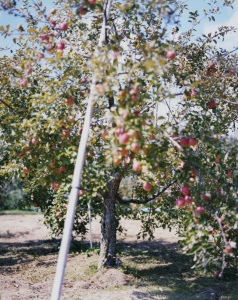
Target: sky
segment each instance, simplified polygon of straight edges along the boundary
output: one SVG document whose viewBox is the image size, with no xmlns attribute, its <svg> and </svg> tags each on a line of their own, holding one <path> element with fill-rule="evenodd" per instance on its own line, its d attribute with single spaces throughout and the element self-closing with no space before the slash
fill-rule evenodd
<svg viewBox="0 0 238 300">
<path fill-rule="evenodd" d="M 194 11 L 198 10 L 198 11 L 201 16 L 201 20 L 200 25 L 196 26 L 198 35 L 205 34 L 209 32 L 214 32 L 218 27 L 222 25 L 233 26 L 238 27 L 238 0 L 235 1 L 234 7 L 233 11 L 231 8 L 222 6 L 219 4 L 223 2 L 222 0 L 216 0 L 217 4 L 211 6 L 207 5 L 208 0 L 186 0 L 182 2 L 187 4 L 190 10 Z M 6 12 L 2 11 L 0 13 L 0 26 L 2 25 L 11 24 L 11 28 L 17 28 L 19 24 L 24 24 L 23 20 L 9 15 Z M 238 46 L 238 34 L 233 33 L 228 35 L 223 42 L 221 41 L 219 45 L 220 46 L 229 50 L 235 49 L 233 48 Z M 216 18 L 215 22 L 209 22 L 207 19 L 203 18 L 203 11 L 204 9 L 208 10 L 212 7 L 213 8 L 219 7 L 219 10 L 216 14 Z M 191 23 L 187 23 L 188 13 L 180 17 L 181 25 L 181 32 L 185 32 L 187 30 L 192 26 Z M 15 48 L 12 38 L 5 39 L 0 36 L 0 48 L 7 46 L 11 49 Z M 10 53 L 9 51 L 1 51 L 0 55 Z M 47 3 L 50 7 L 51 0 L 44 3 Z"/>
</svg>

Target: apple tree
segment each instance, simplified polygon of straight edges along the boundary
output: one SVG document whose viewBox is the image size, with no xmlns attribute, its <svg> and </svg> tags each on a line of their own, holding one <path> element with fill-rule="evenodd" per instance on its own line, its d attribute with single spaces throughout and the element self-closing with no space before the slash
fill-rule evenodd
<svg viewBox="0 0 238 300">
<path fill-rule="evenodd" d="M 6 37 L 14 34 L 14 42 L 19 46 L 12 56 L 4 57 L 1 72 L 1 134 L 9 160 L 0 171 L 5 174 L 17 173 L 32 201 L 42 207 L 46 222 L 55 234 L 61 234 L 67 207 L 67 195 L 70 190 L 78 143 L 82 134 L 84 117 L 89 100 L 93 97 L 94 106 L 82 180 L 74 226 L 75 233 L 85 233 L 87 221 L 87 202 L 91 203 L 93 216 L 101 216 L 101 241 L 99 267 L 116 265 L 116 231 L 121 229 L 120 218 L 125 217 L 142 220 L 142 228 L 138 235 L 142 237 L 153 237 L 153 231 L 158 226 L 177 226 L 185 253 L 194 254 L 196 266 L 207 267 L 215 262 L 221 276 L 226 266 L 234 264 L 236 259 L 237 221 L 237 174 L 236 159 L 237 155 L 236 138 L 230 133 L 235 130 L 237 115 L 237 56 L 235 51 L 230 52 L 216 46 L 217 41 L 235 28 L 220 27 L 217 33 L 192 38 L 201 17 L 197 12 L 189 12 L 188 32 L 180 34 L 178 15 L 187 11 L 186 3 L 160 0 L 152 1 L 66 1 L 54 1 L 54 7 L 49 12 L 40 1 L 25 1 L 21 9 L 10 0 L 5 9 L 25 21 L 16 29 L 1 26 L 1 31 Z M 232 1 L 224 1 L 220 8 L 213 0 L 210 9 L 204 12 L 211 21 L 222 7 L 232 5 Z M 141 213 L 141 205 L 149 206 L 149 214 Z"/>
</svg>

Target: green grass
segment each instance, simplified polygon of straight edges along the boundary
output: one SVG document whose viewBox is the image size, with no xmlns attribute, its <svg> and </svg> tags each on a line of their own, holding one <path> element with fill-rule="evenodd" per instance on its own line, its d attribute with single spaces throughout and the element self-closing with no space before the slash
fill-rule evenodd
<svg viewBox="0 0 238 300">
<path fill-rule="evenodd" d="M 0 215 L 16 215 L 31 214 L 29 215 L 41 214 L 41 212 L 36 212 L 30 209 L 24 209 L 22 210 L 2 210 L 0 211 Z"/>
</svg>

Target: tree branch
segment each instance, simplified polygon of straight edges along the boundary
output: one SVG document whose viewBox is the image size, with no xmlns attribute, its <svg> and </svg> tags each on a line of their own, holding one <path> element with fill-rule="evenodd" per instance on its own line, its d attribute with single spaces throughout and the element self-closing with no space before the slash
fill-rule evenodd
<svg viewBox="0 0 238 300">
<path fill-rule="evenodd" d="M 122 199 L 122 198 L 117 192 L 116 199 L 120 204 L 127 204 L 131 203 L 138 204 L 145 204 L 153 200 L 160 195 L 166 191 L 169 187 L 173 185 L 176 181 L 173 181 L 170 183 L 165 187 L 161 190 L 157 191 L 153 196 L 143 199 L 125 199 L 127 200 Z"/>
</svg>

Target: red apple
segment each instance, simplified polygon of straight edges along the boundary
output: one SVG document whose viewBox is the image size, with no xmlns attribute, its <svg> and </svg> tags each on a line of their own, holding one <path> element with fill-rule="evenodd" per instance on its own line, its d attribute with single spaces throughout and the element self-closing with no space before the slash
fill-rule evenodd
<svg viewBox="0 0 238 300">
<path fill-rule="evenodd" d="M 231 254 L 233 251 L 231 245 L 228 243 L 227 243 L 224 250 L 224 253 L 229 254 Z"/>
<path fill-rule="evenodd" d="M 44 34 L 46 35 L 42 35 L 40 38 L 41 42 L 48 42 L 50 37 L 48 34 Z"/>
<path fill-rule="evenodd" d="M 143 185 L 143 189 L 146 191 L 150 191 L 152 189 L 152 185 L 148 182 L 144 182 Z"/>
<path fill-rule="evenodd" d="M 233 174 L 232 170 L 231 172 L 230 170 L 227 174 L 227 175 L 228 178 L 232 178 Z"/>
<path fill-rule="evenodd" d="M 55 168 L 55 166 L 56 162 L 54 161 L 53 161 L 49 163 L 49 165 L 51 168 Z"/>
<path fill-rule="evenodd" d="M 79 190 L 78 195 L 81 196 L 85 194 L 85 190 Z"/>
<path fill-rule="evenodd" d="M 188 147 L 189 145 L 189 139 L 185 137 L 181 137 L 180 141 L 180 145 L 183 147 Z"/>
<path fill-rule="evenodd" d="M 22 86 L 22 87 L 27 85 L 28 81 L 28 79 L 26 78 L 22 78 L 20 81 L 20 86 Z"/>
<path fill-rule="evenodd" d="M 173 60 L 176 56 L 176 52 L 173 50 L 168 50 L 166 54 L 166 57 L 169 59 Z"/>
<path fill-rule="evenodd" d="M 29 75 L 33 72 L 33 68 L 31 67 L 30 67 L 26 70 L 26 74 Z"/>
<path fill-rule="evenodd" d="M 84 76 L 81 80 L 81 83 L 86 83 L 87 82 L 87 78 L 85 77 Z"/>
<path fill-rule="evenodd" d="M 124 161 L 127 165 L 128 164 L 131 162 L 131 157 L 129 156 L 125 156 Z"/>
<path fill-rule="evenodd" d="M 61 167 L 57 169 L 56 172 L 58 175 L 63 174 L 61 173 L 66 173 L 67 171 L 68 170 L 64 167 Z"/>
<path fill-rule="evenodd" d="M 192 203 L 192 198 L 189 196 L 185 196 L 184 201 L 187 205 L 188 204 Z"/>
<path fill-rule="evenodd" d="M 87 7 L 82 6 L 78 8 L 77 7 L 76 14 L 80 15 L 78 14 L 83 15 L 87 14 Z"/>
<path fill-rule="evenodd" d="M 106 132 L 101 133 L 101 138 L 104 140 L 106 140 L 108 136 L 108 132 L 104 131 Z"/>
<path fill-rule="evenodd" d="M 126 133 L 121 134 L 118 138 L 120 144 L 127 144 L 130 138 L 129 134 L 125 132 Z"/>
<path fill-rule="evenodd" d="M 135 160 L 133 162 L 132 169 L 137 172 L 141 171 L 141 163 L 139 161 Z"/>
<path fill-rule="evenodd" d="M 128 154 L 128 150 L 124 148 L 122 148 L 121 152 L 121 156 L 127 156 Z"/>
<path fill-rule="evenodd" d="M 139 152 L 140 148 L 140 144 L 135 142 L 131 144 L 130 149 L 131 151 L 135 153 Z"/>
<path fill-rule="evenodd" d="M 61 51 L 63 51 L 65 48 L 65 43 L 61 42 L 60 41 L 57 45 L 57 49 Z"/>
<path fill-rule="evenodd" d="M 192 167 L 191 173 L 193 176 L 197 176 L 196 170 L 193 168 Z"/>
<path fill-rule="evenodd" d="M 197 140 L 194 138 L 189 138 L 189 145 L 192 146 L 196 146 L 197 144 Z"/>
<path fill-rule="evenodd" d="M 205 212 L 205 208 L 203 206 L 200 206 L 196 207 L 197 208 L 193 211 L 198 214 L 203 214 Z"/>
<path fill-rule="evenodd" d="M 68 28 L 68 24 L 64 22 L 59 24 L 59 29 L 63 31 L 66 31 Z"/>
<path fill-rule="evenodd" d="M 217 157 L 215 159 L 215 163 L 218 164 L 222 163 L 221 162 L 221 159 Z"/>
<path fill-rule="evenodd" d="M 35 137 L 33 137 L 31 141 L 33 145 L 34 144 L 37 144 L 38 142 L 37 138 Z"/>
<path fill-rule="evenodd" d="M 61 212 L 57 211 L 56 213 L 56 217 L 61 217 L 62 216 Z"/>
<path fill-rule="evenodd" d="M 219 277 L 220 273 L 219 271 L 214 271 L 214 275 L 215 277 Z"/>
<path fill-rule="evenodd" d="M 46 51 L 51 52 L 54 48 L 55 47 L 51 44 L 47 44 L 45 47 Z"/>
<path fill-rule="evenodd" d="M 55 20 L 51 20 L 50 23 L 52 27 L 55 27 L 56 25 L 56 21 Z"/>
<path fill-rule="evenodd" d="M 60 188 L 60 184 L 53 182 L 52 185 L 53 189 L 58 190 Z"/>
<path fill-rule="evenodd" d="M 185 204 L 185 199 L 181 197 L 180 196 L 177 200 L 176 198 L 176 205 L 179 207 L 183 207 Z"/>
<path fill-rule="evenodd" d="M 96 3 L 96 0 L 88 0 L 89 3 L 93 5 L 97 4 Z"/>
<path fill-rule="evenodd" d="M 184 196 L 188 196 L 190 193 L 190 188 L 187 186 L 182 186 L 181 191 L 181 192 Z"/>
<path fill-rule="evenodd" d="M 29 171 L 27 167 L 23 167 L 23 173 L 28 174 L 29 174 L 30 171 Z"/>
<path fill-rule="evenodd" d="M 65 102 L 68 106 L 72 106 L 74 103 L 74 99 L 72 96 L 67 99 L 65 99 Z"/>
<path fill-rule="evenodd" d="M 207 107 L 210 109 L 214 109 L 216 107 L 216 103 L 215 100 L 209 100 L 211 101 L 207 102 Z"/>
<path fill-rule="evenodd" d="M 211 200 L 211 194 L 209 193 L 205 193 L 203 197 L 203 200 L 207 202 L 210 200 Z"/>
<path fill-rule="evenodd" d="M 68 137 L 70 135 L 70 131 L 66 129 L 63 129 L 62 132 L 62 136 L 64 137 Z"/>
</svg>

